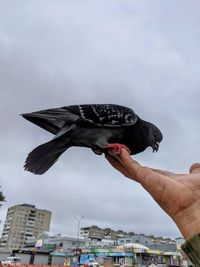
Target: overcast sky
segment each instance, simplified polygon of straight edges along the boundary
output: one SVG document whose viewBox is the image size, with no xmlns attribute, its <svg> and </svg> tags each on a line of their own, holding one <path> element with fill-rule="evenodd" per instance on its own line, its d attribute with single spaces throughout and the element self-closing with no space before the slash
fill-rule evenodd
<svg viewBox="0 0 200 267">
<path fill-rule="evenodd" d="M 77 235 L 77 222 L 73 216 L 84 216 L 80 226 L 96 225 L 140 233 L 177 237 L 181 235 L 173 222 L 159 207 L 140 185 L 125 178 L 110 166 L 103 157 L 95 156 L 91 150 L 82 148 L 70 148 L 46 174 L 39 176 L 23 171 L 23 165 L 27 154 L 35 147 L 51 139 L 52 135 L 22 118 L 18 114 L 44 109 L 74 104 L 93 103 L 114 103 L 131 107 L 141 118 L 151 121 L 162 130 L 164 137 L 159 152 L 153 154 L 150 148 L 134 157 L 144 165 L 180 172 L 187 172 L 191 164 L 199 161 L 200 131 L 200 50 L 200 2 L 196 0 L 187 1 L 179 0 L 174 1 L 144 0 L 137 1 L 129 0 L 71 0 L 55 1 L 23 0 L 16 1 L 0 0 L 0 88 L 1 92 L 0 103 L 0 182 L 7 200 L 0 209 L 1 231 L 6 216 L 7 208 L 13 205 L 24 203 L 34 204 L 38 208 L 52 210 L 51 232 Z"/>
</svg>

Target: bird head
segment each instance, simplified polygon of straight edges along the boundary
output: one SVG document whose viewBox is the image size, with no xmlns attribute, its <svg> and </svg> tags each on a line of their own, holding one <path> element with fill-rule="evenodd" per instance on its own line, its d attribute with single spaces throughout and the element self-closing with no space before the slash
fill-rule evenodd
<svg viewBox="0 0 200 267">
<path fill-rule="evenodd" d="M 148 138 L 149 146 L 151 146 L 153 150 L 153 152 L 157 152 L 159 148 L 159 145 L 163 138 L 163 136 L 160 130 L 153 124 L 149 122 L 146 122 L 148 126 Z"/>
</svg>

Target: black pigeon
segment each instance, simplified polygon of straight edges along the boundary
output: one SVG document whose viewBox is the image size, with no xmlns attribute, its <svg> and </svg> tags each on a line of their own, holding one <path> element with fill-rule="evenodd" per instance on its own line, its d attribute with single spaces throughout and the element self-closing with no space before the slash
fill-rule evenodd
<svg viewBox="0 0 200 267">
<path fill-rule="evenodd" d="M 66 106 L 59 108 L 49 109 L 31 113 L 22 114 L 23 117 L 46 130 L 55 135 L 52 140 L 35 148 L 28 156 L 24 165 L 25 169 L 35 174 L 43 174 L 54 164 L 65 150 L 72 146 L 87 147 L 92 149 L 97 154 L 107 153 L 109 149 L 115 154 L 121 153 L 122 147 L 126 148 L 130 154 L 136 154 L 142 152 L 149 146 L 153 147 L 153 151 L 158 151 L 159 144 L 162 140 L 162 134 L 156 126 L 139 118 L 132 109 L 123 106 L 112 104 L 96 104 L 92 105 L 76 105 Z"/>
</svg>

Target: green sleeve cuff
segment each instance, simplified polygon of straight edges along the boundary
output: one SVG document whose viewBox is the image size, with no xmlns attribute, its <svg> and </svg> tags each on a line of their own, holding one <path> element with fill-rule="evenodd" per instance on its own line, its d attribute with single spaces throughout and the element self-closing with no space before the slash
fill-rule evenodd
<svg viewBox="0 0 200 267">
<path fill-rule="evenodd" d="M 190 238 L 184 243 L 181 246 L 182 249 L 186 254 L 190 260 L 195 266 L 200 267 L 200 233 L 194 235 Z"/>
</svg>

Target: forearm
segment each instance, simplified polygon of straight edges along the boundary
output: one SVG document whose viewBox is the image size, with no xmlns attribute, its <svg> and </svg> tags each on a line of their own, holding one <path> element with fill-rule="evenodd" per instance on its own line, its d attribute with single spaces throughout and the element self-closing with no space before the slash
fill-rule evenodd
<svg viewBox="0 0 200 267">
<path fill-rule="evenodd" d="M 188 257 L 191 262 L 197 267 L 199 267 L 200 265 L 200 233 L 195 235 L 194 235 L 187 240 L 186 240 L 184 244 L 181 245 L 182 250 L 183 250 Z"/>
</svg>

